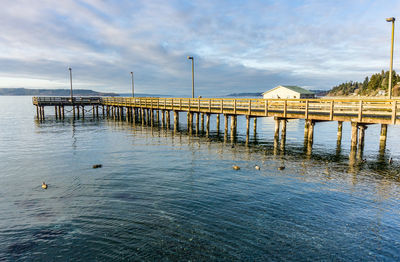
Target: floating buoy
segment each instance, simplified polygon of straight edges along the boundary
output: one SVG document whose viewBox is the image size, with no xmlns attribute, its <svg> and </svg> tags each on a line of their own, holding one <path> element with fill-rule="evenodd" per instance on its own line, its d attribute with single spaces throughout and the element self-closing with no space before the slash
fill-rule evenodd
<svg viewBox="0 0 400 262">
<path fill-rule="evenodd" d="M 102 166 L 102 164 L 95 164 L 97 165 L 93 165 L 93 167 L 94 169 L 99 168 L 103 167 Z"/>
<path fill-rule="evenodd" d="M 285 168 L 285 166 L 282 166 L 278 167 L 278 170 L 284 170 Z"/>
<path fill-rule="evenodd" d="M 233 168 L 235 170 L 240 170 L 240 167 L 236 165 L 234 165 Z"/>
<path fill-rule="evenodd" d="M 48 185 L 44 182 L 42 182 L 42 187 L 43 189 L 47 189 L 48 187 Z"/>
<path fill-rule="evenodd" d="M 260 170 L 260 167 L 257 165 L 255 165 L 255 169 L 258 170 Z"/>
</svg>

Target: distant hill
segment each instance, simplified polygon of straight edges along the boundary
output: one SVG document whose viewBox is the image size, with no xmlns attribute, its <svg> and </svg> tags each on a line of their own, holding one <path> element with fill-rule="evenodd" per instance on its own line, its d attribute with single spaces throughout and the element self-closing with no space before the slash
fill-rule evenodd
<svg viewBox="0 0 400 262">
<path fill-rule="evenodd" d="M 257 97 L 262 96 L 262 92 L 258 93 L 233 93 L 226 96 L 239 97 Z"/>
<path fill-rule="evenodd" d="M 0 96 L 70 96 L 70 90 L 68 89 L 36 89 L 16 88 L 0 88 Z M 76 96 L 120 96 L 116 93 L 111 93 L 99 92 L 91 90 L 83 89 L 73 89 L 73 95 Z"/>
<path fill-rule="evenodd" d="M 382 70 L 381 73 L 374 74 L 370 77 L 367 76 L 363 82 L 354 82 L 352 81 L 346 82 L 334 87 L 329 91 L 328 96 L 350 96 L 354 95 L 369 96 L 382 96 L 387 95 L 388 91 L 389 77 L 389 71 Z M 400 75 L 396 74 L 396 72 L 392 70 L 392 78 L 393 96 L 400 96 L 400 85 L 398 84 L 400 80 Z"/>
</svg>

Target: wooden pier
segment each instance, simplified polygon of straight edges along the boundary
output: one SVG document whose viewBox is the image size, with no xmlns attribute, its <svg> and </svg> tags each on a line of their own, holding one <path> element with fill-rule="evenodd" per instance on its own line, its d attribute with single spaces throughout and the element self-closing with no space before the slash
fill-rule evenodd
<svg viewBox="0 0 400 262">
<path fill-rule="evenodd" d="M 215 113 L 217 133 L 220 129 L 220 115 L 224 115 L 224 135 L 226 139 L 229 133 L 228 122 L 230 117 L 230 138 L 234 142 L 237 131 L 237 116 L 242 115 L 246 116 L 246 142 L 248 142 L 251 125 L 253 119 L 253 133 L 257 132 L 257 117 L 274 117 L 275 125 L 274 144 L 282 150 L 285 150 L 286 130 L 286 122 L 292 119 L 305 119 L 304 137 L 307 153 L 311 155 L 314 133 L 314 127 L 316 123 L 326 121 L 338 121 L 337 142 L 339 146 L 342 138 L 342 122 L 351 122 L 351 158 L 357 151 L 362 155 L 364 144 L 365 130 L 369 124 L 381 124 L 380 144 L 381 150 L 385 150 L 388 125 L 395 125 L 400 124 L 399 107 L 399 100 L 357 99 L 239 99 L 217 98 L 194 98 L 122 97 L 77 97 L 73 99 L 65 97 L 33 97 L 33 103 L 37 108 L 37 116 L 39 120 L 45 119 L 44 110 L 45 106 L 54 106 L 56 118 L 64 118 L 64 106 L 71 107 L 73 118 L 85 117 L 85 112 L 92 111 L 93 117 L 99 117 L 99 107 L 103 117 L 107 116 L 117 120 L 125 120 L 150 125 L 159 124 L 163 127 L 170 128 L 171 122 L 171 111 L 174 115 L 173 125 L 175 131 L 179 130 L 179 112 L 187 112 L 187 122 L 189 134 L 194 131 L 198 132 L 200 127 L 208 136 L 210 129 L 210 116 Z"/>
</svg>

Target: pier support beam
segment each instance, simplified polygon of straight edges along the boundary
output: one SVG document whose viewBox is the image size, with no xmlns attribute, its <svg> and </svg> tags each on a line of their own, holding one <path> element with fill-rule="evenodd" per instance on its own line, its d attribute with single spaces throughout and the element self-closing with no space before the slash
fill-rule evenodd
<svg viewBox="0 0 400 262">
<path fill-rule="evenodd" d="M 57 106 L 53 107 L 55 108 L 55 118 L 58 119 L 58 111 Z"/>
<path fill-rule="evenodd" d="M 285 150 L 286 136 L 286 131 L 287 121 L 286 119 L 282 119 L 281 122 L 282 126 L 281 131 L 281 135 L 280 148 L 283 152 Z"/>
<path fill-rule="evenodd" d="M 257 117 L 254 117 L 254 121 L 253 132 L 254 138 L 256 138 L 257 130 Z"/>
<path fill-rule="evenodd" d="M 248 115 L 246 115 L 246 143 L 247 145 L 249 141 L 249 137 L 250 131 L 249 132 L 250 125 L 250 116 Z"/>
<path fill-rule="evenodd" d="M 359 125 L 358 145 L 358 158 L 361 159 L 362 159 L 364 149 L 365 131 L 368 128 L 366 127 L 368 126 L 360 124 L 362 125 Z"/>
<path fill-rule="evenodd" d="M 65 113 L 64 106 L 62 106 L 62 112 L 61 110 L 62 115 L 62 119 L 66 118 L 65 117 Z"/>
<path fill-rule="evenodd" d="M 197 136 L 199 132 L 200 120 L 200 113 L 198 113 L 200 112 L 196 113 L 196 134 Z M 192 118 L 193 120 L 193 115 Z"/>
<path fill-rule="evenodd" d="M 358 132 L 358 123 L 354 122 L 352 122 L 351 125 L 352 129 L 351 130 L 351 152 L 356 152 L 357 148 Z"/>
<path fill-rule="evenodd" d="M 338 121 L 338 125 L 337 138 L 337 145 L 339 146 L 341 145 L 342 135 L 342 131 L 343 123 L 342 121 Z"/>
<path fill-rule="evenodd" d="M 387 135 L 387 126 L 388 128 L 387 124 L 381 124 L 380 138 L 379 149 L 382 152 L 384 152 L 386 147 Z"/>
<path fill-rule="evenodd" d="M 216 117 L 216 124 L 217 136 L 219 134 L 220 130 L 220 114 L 217 114 Z"/>
<path fill-rule="evenodd" d="M 201 113 L 201 132 L 204 132 L 204 113 Z"/>
<path fill-rule="evenodd" d="M 314 129 L 315 121 L 311 120 L 306 120 L 309 122 L 308 125 L 308 136 L 307 141 L 308 139 L 308 144 L 309 144 L 313 145 L 314 131 Z"/>
<path fill-rule="evenodd" d="M 206 115 L 206 134 L 207 138 L 209 136 L 210 126 L 210 115 L 208 112 Z"/>
<path fill-rule="evenodd" d="M 229 132 L 228 127 L 228 123 L 229 119 L 227 114 L 224 114 L 224 141 L 227 141 L 228 133 Z"/>
<path fill-rule="evenodd" d="M 231 115 L 231 142 L 234 142 L 236 138 L 237 124 L 237 116 L 235 115 Z"/>
<path fill-rule="evenodd" d="M 166 126 L 168 130 L 170 127 L 170 111 L 168 110 L 166 110 Z"/>
<path fill-rule="evenodd" d="M 177 132 L 179 129 L 179 112 L 177 111 L 173 111 L 174 113 L 174 132 Z"/>
<path fill-rule="evenodd" d="M 82 119 L 86 118 L 85 117 L 85 110 L 83 105 L 82 107 Z"/>
</svg>

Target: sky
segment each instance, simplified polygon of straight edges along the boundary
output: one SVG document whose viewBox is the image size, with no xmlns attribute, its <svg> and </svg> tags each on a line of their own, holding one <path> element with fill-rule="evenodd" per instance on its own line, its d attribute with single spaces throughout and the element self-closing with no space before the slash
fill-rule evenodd
<svg viewBox="0 0 400 262">
<path fill-rule="evenodd" d="M 400 12 L 400 0 L 379 1 L 369 0 L 307 0 L 283 0 L 279 1 L 245 0 L 202 0 L 198 1 L 170 0 L 38 0 L 0 0 L 0 88 L 69 88 L 69 67 L 73 68 L 73 88 L 88 89 L 105 92 L 131 93 L 131 71 L 134 72 L 135 92 L 177 96 L 191 96 L 191 62 L 186 56 L 194 56 L 195 82 L 195 96 L 216 96 L 244 92 L 263 92 L 278 85 L 296 85 L 309 89 L 327 89 L 346 81 L 363 81 L 366 76 L 389 69 L 391 34 L 392 25 L 384 20 Z M 400 66 L 398 40 L 399 31 L 397 30 L 395 39 L 394 70 Z"/>
</svg>

